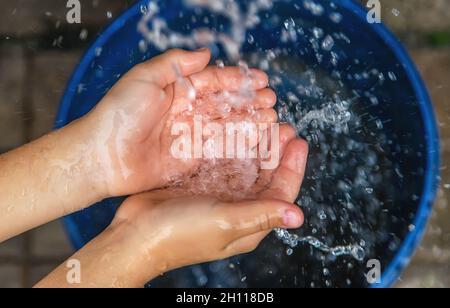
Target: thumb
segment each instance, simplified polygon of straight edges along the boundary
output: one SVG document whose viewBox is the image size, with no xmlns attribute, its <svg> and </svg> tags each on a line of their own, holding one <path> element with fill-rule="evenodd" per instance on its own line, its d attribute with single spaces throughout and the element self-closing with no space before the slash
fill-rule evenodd
<svg viewBox="0 0 450 308">
<path fill-rule="evenodd" d="M 139 69 L 135 71 L 144 72 L 145 78 L 141 74 L 140 78 L 143 78 L 158 85 L 162 89 L 175 82 L 179 76 L 185 77 L 200 72 L 206 68 L 211 58 L 211 54 L 209 49 L 206 48 L 195 51 L 189 51 L 178 49 L 173 49 L 153 58 L 148 61 L 138 65 Z"/>
<path fill-rule="evenodd" d="M 234 221 L 235 231 L 235 237 L 239 238 L 266 231 L 270 231 L 276 228 L 285 228 L 292 229 L 301 227 L 303 225 L 304 219 L 303 213 L 299 207 L 283 201 L 277 200 L 258 200 L 236 203 L 226 207 L 229 212 L 227 217 L 231 217 Z"/>
</svg>

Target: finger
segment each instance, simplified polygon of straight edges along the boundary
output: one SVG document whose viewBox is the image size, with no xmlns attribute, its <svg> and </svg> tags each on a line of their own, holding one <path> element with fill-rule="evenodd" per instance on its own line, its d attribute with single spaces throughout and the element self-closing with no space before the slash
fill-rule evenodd
<svg viewBox="0 0 450 308">
<path fill-rule="evenodd" d="M 219 106 L 226 105 L 230 106 L 233 110 L 238 111 L 248 111 L 266 109 L 273 109 L 276 103 L 277 99 L 275 92 L 272 89 L 267 88 L 257 91 L 255 96 L 250 98 L 241 96 L 243 95 L 237 92 L 233 93 L 228 92 L 225 96 L 223 92 L 208 97 L 209 102 L 213 102 L 212 106 L 213 105 Z"/>
<path fill-rule="evenodd" d="M 250 76 L 245 76 L 239 67 L 230 67 L 220 68 L 216 66 L 210 66 L 204 70 L 189 77 L 196 90 L 200 92 L 211 92 L 213 93 L 221 91 L 238 91 L 245 85 L 246 81 L 250 81 L 250 86 L 255 90 L 259 90 L 268 86 L 269 82 L 268 75 L 258 69 L 250 69 Z"/>
<path fill-rule="evenodd" d="M 227 217 L 232 221 L 234 236 L 236 239 L 257 233 L 266 231 L 270 231 L 276 228 L 299 228 L 303 223 L 304 219 L 303 214 L 299 207 L 279 200 L 274 200 L 268 199 L 266 200 L 262 200 L 242 202 L 229 205 L 226 209 L 228 213 Z"/>
<path fill-rule="evenodd" d="M 184 78 L 181 80 L 179 80 L 173 84 L 174 93 L 174 97 L 172 107 L 172 113 L 177 114 L 181 114 L 186 111 L 191 111 L 193 110 L 196 98 L 196 93 L 188 78 Z"/>
<path fill-rule="evenodd" d="M 270 130 L 270 125 L 264 125 L 267 127 L 260 127 L 259 124 L 269 124 L 276 123 L 278 116 L 274 109 L 265 109 L 257 111 L 254 115 L 250 115 L 247 113 L 234 115 L 229 118 L 223 118 L 214 122 L 217 123 L 227 128 L 226 131 L 227 136 L 233 136 L 237 137 L 236 133 L 241 136 L 245 136 L 246 145 L 248 141 L 249 148 L 257 154 L 258 148 L 264 138 L 267 138 L 267 130 Z M 233 128 L 231 128 L 230 124 L 234 124 Z"/>
<path fill-rule="evenodd" d="M 279 167 L 272 177 L 272 181 L 269 188 L 260 195 L 263 197 L 267 197 L 280 199 L 289 202 L 294 202 L 298 196 L 305 172 L 308 153 L 308 145 L 304 140 L 296 139 L 290 142 L 287 146 L 283 156 Z"/>
<path fill-rule="evenodd" d="M 255 123 L 268 123 L 266 124 L 276 123 L 278 120 L 278 115 L 276 111 L 274 109 L 270 108 L 271 109 L 264 109 L 256 111 L 252 118 Z"/>
<path fill-rule="evenodd" d="M 259 90 L 256 94 L 253 104 L 256 110 L 257 109 L 265 109 L 272 108 L 276 105 L 277 97 L 275 93 L 272 89 L 266 88 L 265 89 Z"/>
<path fill-rule="evenodd" d="M 228 256 L 235 256 L 233 255 L 248 253 L 254 251 L 264 239 L 269 235 L 271 231 L 265 231 L 257 233 L 251 235 L 240 238 L 234 241 L 227 246 L 225 250 Z"/>
<path fill-rule="evenodd" d="M 273 108 L 276 103 L 277 98 L 275 92 L 268 88 L 257 91 L 255 97 L 249 98 L 243 97 L 239 93 L 221 92 L 220 93 L 204 94 L 202 96 L 198 97 L 195 103 L 195 108 L 198 113 L 207 115 L 212 119 L 217 119 L 233 117 L 237 114 L 245 113 L 249 114 L 255 112 L 255 110 L 260 110 Z M 188 96 L 186 89 L 185 91 L 186 86 L 181 88 L 177 83 L 177 91 L 176 89 L 177 97 L 176 101 L 185 101 Z"/>
<path fill-rule="evenodd" d="M 269 152 L 278 150 L 279 157 L 283 157 L 283 156 L 288 144 L 296 138 L 296 133 L 293 127 L 287 124 L 280 124 L 278 132 L 279 136 L 278 141 L 279 139 L 279 144 L 272 144 L 271 139 L 272 141 L 272 133 L 276 133 L 276 129 L 275 131 L 269 128 L 261 132 L 261 139 L 259 145 L 259 151 L 262 157 L 264 152 Z M 272 146 L 278 146 L 278 148 L 273 149 Z"/>
<path fill-rule="evenodd" d="M 294 129 L 291 125 L 285 124 L 281 124 L 279 132 L 280 136 L 279 140 L 280 140 L 279 148 L 280 146 L 280 153 L 279 157 L 283 157 L 285 151 L 289 143 L 296 138 L 296 133 Z M 271 181 L 273 175 L 275 171 L 274 169 L 261 169 L 258 180 L 255 186 L 255 192 L 260 192 L 263 188 L 267 188 Z M 266 144 L 270 146 L 270 142 L 265 140 L 269 138 L 268 134 L 264 134 L 263 139 L 259 144 Z M 278 169 L 278 164 L 277 167 Z"/>
<path fill-rule="evenodd" d="M 224 119 L 219 119 L 218 123 L 219 122 L 230 123 L 244 123 L 265 124 L 269 124 L 266 126 L 270 127 L 270 124 L 278 122 L 278 116 L 277 112 L 273 109 L 261 109 L 263 110 L 258 110 L 252 114 L 248 112 L 243 112 L 234 114 Z"/>
<path fill-rule="evenodd" d="M 154 58 L 135 67 L 129 74 L 135 75 L 139 74 L 138 78 L 146 80 L 155 83 L 162 88 L 163 88 L 175 82 L 180 77 L 185 77 L 202 71 L 209 63 L 211 56 L 209 49 L 203 49 L 196 51 L 189 51 L 178 49 L 172 49 Z"/>
</svg>

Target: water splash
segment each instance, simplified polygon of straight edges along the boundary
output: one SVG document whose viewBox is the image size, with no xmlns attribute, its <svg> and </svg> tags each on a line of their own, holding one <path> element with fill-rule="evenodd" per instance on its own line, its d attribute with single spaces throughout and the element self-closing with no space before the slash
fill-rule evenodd
<svg viewBox="0 0 450 308">
<path fill-rule="evenodd" d="M 286 246 L 284 256 L 293 254 L 295 249 L 302 245 L 308 245 L 319 251 L 334 257 L 349 256 L 359 261 L 373 255 L 379 242 L 395 250 L 399 240 L 396 236 L 372 231 L 381 223 L 395 222 L 397 218 L 390 211 L 394 191 L 385 182 L 390 179 L 403 177 L 400 169 L 388 159 L 392 143 L 384 133 L 387 123 L 370 114 L 369 107 L 383 104 L 383 99 L 374 94 L 376 87 L 396 82 L 401 76 L 392 71 L 383 71 L 379 68 L 369 66 L 358 59 L 348 59 L 341 49 L 352 41 L 345 33 L 337 30 L 343 18 L 332 2 L 324 6 L 313 0 L 303 0 L 291 5 L 292 10 L 307 11 L 312 15 L 330 19 L 336 26 L 336 31 L 319 27 L 289 14 L 278 16 L 273 15 L 271 8 L 290 1 L 248 0 L 245 11 L 232 0 L 185 0 L 186 3 L 197 7 L 192 17 L 197 19 L 204 15 L 210 22 L 185 34 L 172 30 L 167 22 L 158 16 L 158 8 L 153 2 L 142 10 L 143 18 L 138 27 L 144 38 L 143 45 L 151 45 L 162 50 L 172 47 L 198 48 L 206 45 L 223 47 L 226 57 L 217 61 L 219 67 L 224 67 L 226 63 L 239 64 L 245 73 L 247 67 L 258 67 L 268 72 L 271 78 L 271 86 L 280 97 L 276 108 L 281 122 L 289 123 L 295 127 L 298 135 L 306 139 L 310 145 L 308 168 L 302 191 L 297 202 L 304 210 L 307 223 L 300 231 L 276 230 L 278 245 L 281 240 Z M 259 46 L 261 38 L 250 30 L 264 22 L 277 25 L 278 43 L 269 49 Z M 348 88 L 348 83 L 364 82 L 373 86 L 363 92 Z M 333 276 L 324 281 L 313 281 L 310 285 L 336 285 Z M 323 262 L 319 254 L 304 252 L 310 262 Z M 217 14 L 229 21 L 230 27 L 220 28 L 221 23 L 214 19 Z M 312 58 L 315 63 L 308 65 L 302 62 L 303 57 Z M 334 246 L 338 239 L 354 244 Z M 348 262 L 349 270 L 356 272 L 359 266 Z M 341 258 L 332 266 L 341 266 L 347 259 Z M 256 175 L 252 166 L 247 172 L 252 177 Z M 330 71 L 324 72 L 318 66 L 330 67 Z M 352 284 L 354 277 L 348 277 L 346 285 Z M 256 50 L 251 53 L 242 52 L 248 49 Z M 244 91 L 239 95 L 252 94 Z M 270 268 L 267 273 L 275 272 Z M 310 233 L 315 236 L 303 236 Z"/>
<path fill-rule="evenodd" d="M 291 247 L 291 248 L 295 248 L 301 245 L 309 245 L 316 249 L 336 257 L 346 256 L 350 256 L 359 261 L 363 261 L 365 257 L 365 251 L 361 246 L 357 245 L 338 246 L 332 247 L 322 242 L 316 238 L 312 236 L 301 237 L 296 234 L 290 234 L 287 230 L 281 229 L 276 229 L 275 232 L 276 236 L 283 241 L 283 243 Z M 292 251 L 289 253 L 292 254 Z"/>
<path fill-rule="evenodd" d="M 233 60 L 237 60 L 241 58 L 240 51 L 247 38 L 246 34 L 249 29 L 252 29 L 261 22 L 259 15 L 260 11 L 265 11 L 270 10 L 274 3 L 280 0 L 254 0 L 249 3 L 247 10 L 244 12 L 236 1 L 232 0 L 184 0 L 185 4 L 191 7 L 202 8 L 212 13 L 221 15 L 228 19 L 231 25 L 231 30 L 227 33 L 218 31 L 214 31 L 206 27 L 192 30 L 190 34 L 185 34 L 172 30 L 165 20 L 157 16 L 159 12 L 159 7 L 155 1 L 149 2 L 148 7 L 140 7 L 143 17 L 138 25 L 138 29 L 142 34 L 147 43 L 155 46 L 161 50 L 177 47 L 185 47 L 194 49 L 200 46 L 205 46 L 219 44 L 224 47 L 228 57 Z"/>
</svg>

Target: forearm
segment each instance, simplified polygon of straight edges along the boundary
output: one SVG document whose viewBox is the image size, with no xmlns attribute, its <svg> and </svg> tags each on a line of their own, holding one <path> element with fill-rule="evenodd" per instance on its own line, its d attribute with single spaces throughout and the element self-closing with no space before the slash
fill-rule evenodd
<svg viewBox="0 0 450 308">
<path fill-rule="evenodd" d="M 98 159 L 93 151 L 89 149 L 89 126 L 80 121 L 58 131 L 54 132 L 20 148 L 0 156 L 0 193 L 1 197 L 0 206 L 0 242 L 40 225 L 76 211 L 106 197 L 102 183 L 100 168 L 97 167 Z"/>
</svg>

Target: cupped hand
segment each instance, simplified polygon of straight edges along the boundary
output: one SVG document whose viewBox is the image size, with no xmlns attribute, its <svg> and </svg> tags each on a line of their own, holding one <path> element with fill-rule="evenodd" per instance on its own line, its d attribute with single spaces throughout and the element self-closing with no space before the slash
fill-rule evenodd
<svg viewBox="0 0 450 308">
<path fill-rule="evenodd" d="M 281 162 L 266 190 L 261 191 L 255 200 L 230 203 L 220 201 L 211 197 L 187 197 L 184 190 L 160 190 L 134 196 L 127 199 L 118 211 L 110 228 L 134 243 L 135 250 L 127 253 L 139 256 L 139 268 L 153 268 L 157 275 L 179 267 L 225 258 L 254 250 L 265 237 L 275 228 L 299 228 L 303 223 L 303 214 L 299 207 L 293 204 L 298 194 L 304 175 L 308 149 L 304 140 L 292 139 L 287 142 Z M 149 273 L 140 272 L 141 282 L 145 282 L 151 278 Z"/>
<path fill-rule="evenodd" d="M 243 74 L 242 69 L 235 67 L 207 67 L 211 56 L 209 50 L 205 49 L 192 52 L 180 50 L 172 50 L 134 67 L 115 85 L 98 105 L 86 118 L 93 131 L 93 143 L 96 149 L 94 156 L 96 165 L 100 166 L 99 173 L 104 182 L 102 186 L 107 190 L 106 196 L 129 195 L 163 187 L 180 177 L 189 174 L 201 161 L 196 159 L 176 160 L 170 151 L 174 137 L 171 133 L 173 123 L 181 121 L 192 124 L 194 114 L 202 114 L 212 121 L 251 119 L 252 121 L 273 122 L 277 121 L 276 112 L 271 108 L 275 105 L 276 97 L 273 91 L 268 88 L 268 76 L 259 70 L 250 70 L 248 74 Z M 233 105 L 232 99 L 242 90 L 243 85 L 253 88 L 255 95 L 248 98 L 244 109 Z M 225 109 L 219 107 L 224 105 L 232 107 Z M 194 107 L 196 112 L 191 112 Z"/>
</svg>

